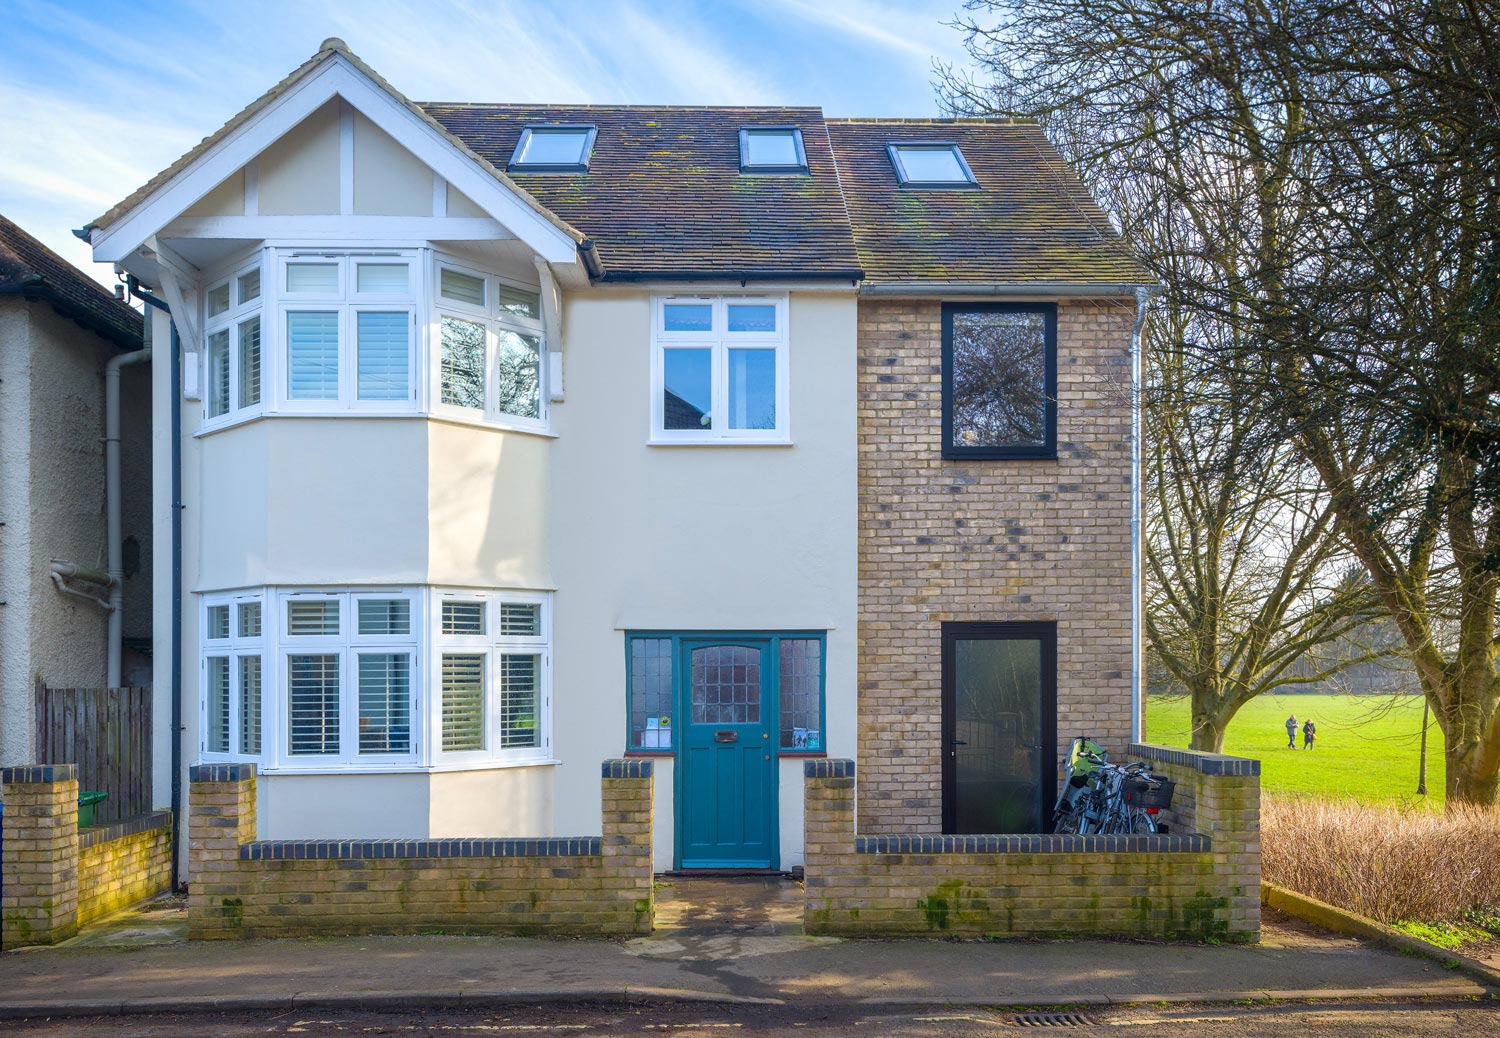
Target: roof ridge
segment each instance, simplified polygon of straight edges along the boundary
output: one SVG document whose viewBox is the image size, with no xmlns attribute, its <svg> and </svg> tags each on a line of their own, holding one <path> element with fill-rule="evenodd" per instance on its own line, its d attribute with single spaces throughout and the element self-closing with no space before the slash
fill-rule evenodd
<svg viewBox="0 0 1500 1038">
<path fill-rule="evenodd" d="M 618 103 L 523 102 L 503 101 L 415 101 L 419 107 L 467 108 L 566 109 L 632 110 L 710 111 L 771 110 L 816 112 L 822 115 L 822 106 L 816 105 L 757 104 L 705 105 Z"/>
</svg>

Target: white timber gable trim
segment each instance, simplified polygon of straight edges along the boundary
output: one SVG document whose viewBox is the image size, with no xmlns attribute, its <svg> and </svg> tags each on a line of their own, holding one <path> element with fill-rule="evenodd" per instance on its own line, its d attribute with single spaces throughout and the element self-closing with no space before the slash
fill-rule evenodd
<svg viewBox="0 0 1500 1038">
<path fill-rule="evenodd" d="M 572 264 L 578 260 L 574 238 L 438 129 L 337 51 L 238 126 L 108 227 L 96 229 L 91 237 L 96 262 L 123 262 L 151 237 L 175 222 L 174 231 L 192 230 L 198 236 L 266 238 L 279 237 L 319 237 L 338 232 L 393 236 L 394 220 L 410 225 L 397 229 L 400 237 L 454 237 L 453 220 L 444 219 L 445 234 L 430 233 L 437 218 L 352 217 L 352 181 L 341 184 L 341 216 L 268 218 L 260 216 L 183 218 L 182 214 L 226 178 L 254 163 L 257 156 L 330 100 L 341 98 L 496 220 L 504 229 L 550 263 Z M 352 169 L 353 126 L 350 112 L 341 125 L 341 167 Z M 474 237 L 503 237 L 492 229 L 476 227 Z"/>
</svg>

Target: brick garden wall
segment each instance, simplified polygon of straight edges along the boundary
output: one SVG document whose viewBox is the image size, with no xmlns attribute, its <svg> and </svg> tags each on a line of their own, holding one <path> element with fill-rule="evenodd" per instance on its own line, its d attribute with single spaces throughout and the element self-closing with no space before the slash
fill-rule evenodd
<svg viewBox="0 0 1500 1038">
<path fill-rule="evenodd" d="M 853 761 L 808 761 L 805 767 L 806 864 L 804 925 L 808 933 L 853 936 L 1119 936 L 1256 941 L 1259 936 L 1258 762 L 1136 745 L 1141 756 L 1159 755 L 1160 769 L 1190 789 L 1192 803 L 1175 821 L 1171 834 L 1120 836 L 1023 836 L 857 835 L 855 827 L 855 776 Z"/>
<path fill-rule="evenodd" d="M 256 842 L 254 765 L 205 765 L 192 769 L 189 839 L 192 881 L 189 888 L 189 934 L 193 939 L 442 931 L 464 933 L 608 935 L 650 932 L 653 920 L 652 827 L 652 761 L 605 761 L 602 776 L 603 835 L 577 838 Z"/>
<path fill-rule="evenodd" d="M 169 888 L 171 879 L 171 814 L 160 812 L 108 826 L 78 830 L 78 785 L 74 764 L 7 768 L 0 771 L 5 809 L 3 833 L 3 874 L 0 878 L 0 945 L 7 949 L 39 944 L 53 944 L 72 936 L 80 925 Z"/>
<path fill-rule="evenodd" d="M 171 817 L 170 812 L 157 812 L 153 814 L 81 831 L 78 870 L 78 925 L 82 925 L 168 889 L 170 885 L 172 864 Z"/>
<path fill-rule="evenodd" d="M 1129 439 L 1129 356 L 1135 302 L 1061 302 L 1058 307 L 1058 458 L 1054 460 L 946 460 L 941 457 L 941 301 L 932 300 L 864 300 L 859 301 L 859 690 L 860 826 L 863 833 L 938 832 L 941 826 L 941 624 L 945 621 L 1055 621 L 1057 625 L 1058 754 L 1075 735 L 1087 734 L 1118 754 L 1131 739 Z"/>
</svg>

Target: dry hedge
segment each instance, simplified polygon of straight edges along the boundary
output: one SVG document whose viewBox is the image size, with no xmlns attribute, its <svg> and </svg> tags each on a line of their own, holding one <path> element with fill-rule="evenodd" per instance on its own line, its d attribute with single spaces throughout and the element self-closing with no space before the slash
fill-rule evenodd
<svg viewBox="0 0 1500 1038">
<path fill-rule="evenodd" d="M 1262 806 L 1262 864 L 1265 880 L 1384 922 L 1453 920 L 1475 905 L 1500 905 L 1500 809 L 1456 807 L 1443 811 L 1310 798 L 1265 797 Z"/>
</svg>

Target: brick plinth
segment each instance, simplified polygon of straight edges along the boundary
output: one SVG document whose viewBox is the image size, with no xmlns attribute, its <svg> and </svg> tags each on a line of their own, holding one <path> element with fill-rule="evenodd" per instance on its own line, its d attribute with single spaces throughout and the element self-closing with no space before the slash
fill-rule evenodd
<svg viewBox="0 0 1500 1038">
<path fill-rule="evenodd" d="M 78 924 L 78 784 L 73 764 L 8 768 L 0 772 L 4 803 L 3 903 L 0 907 L 0 942 L 6 950 L 29 945 L 52 944 L 74 935 Z"/>
<path fill-rule="evenodd" d="M 938 832 L 941 827 L 941 624 L 946 621 L 1051 621 L 1057 623 L 1058 754 L 1074 736 L 1088 735 L 1117 755 L 1131 736 L 1129 404 L 1129 356 L 1135 303 L 1060 302 L 1058 306 L 1058 457 L 1054 460 L 943 459 L 940 301 L 861 298 L 858 317 L 859 691 L 860 827 L 865 833 Z"/>
<path fill-rule="evenodd" d="M 804 810 L 807 844 L 804 924 L 808 933 L 854 936 L 1117 936 L 1254 941 L 1259 937 L 1258 769 L 1245 768 L 1231 774 L 1198 768 L 1201 761 L 1190 759 L 1158 766 L 1194 792 L 1192 809 L 1177 817 L 1170 835 L 1089 837 L 1067 836 L 855 836 L 856 783 L 852 761 L 820 761 L 806 768 Z"/>
<path fill-rule="evenodd" d="M 189 932 L 192 939 L 343 934 L 398 934 L 438 930 L 457 933 L 602 935 L 647 933 L 652 929 L 654 902 L 652 879 L 652 761 L 605 761 L 602 780 L 602 836 L 581 838 L 309 841 L 254 842 L 255 772 L 251 765 L 194 768 L 191 796 L 190 835 L 193 880 L 190 885 Z"/>
</svg>

